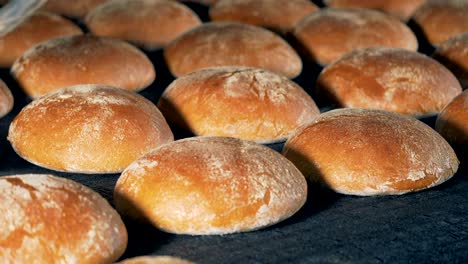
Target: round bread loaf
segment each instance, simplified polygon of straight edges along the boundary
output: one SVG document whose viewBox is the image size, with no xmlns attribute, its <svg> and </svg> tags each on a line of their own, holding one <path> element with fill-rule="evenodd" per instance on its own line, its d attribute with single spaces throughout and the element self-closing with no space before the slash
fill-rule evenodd
<svg viewBox="0 0 468 264">
<path fill-rule="evenodd" d="M 99 84 L 113 86 L 130 90 L 137 91 L 145 88 L 155 80 L 155 70 L 153 65 L 146 55 L 135 47 L 123 41 L 109 38 L 86 35 L 76 35 L 51 39 L 40 43 L 28 50 L 13 64 L 11 72 L 28 96 L 35 98 L 57 89 L 78 84 Z"/>
<path fill-rule="evenodd" d="M 381 11 L 397 17 L 401 20 L 406 21 L 410 18 L 417 8 L 421 6 L 426 0 L 324 0 L 325 4 L 330 7 L 337 8 L 362 8 L 373 9 Z"/>
<path fill-rule="evenodd" d="M 347 54 L 325 68 L 321 73 L 317 81 L 317 92 L 323 97 L 327 97 L 340 106 L 345 107 L 370 108 L 387 110 L 404 114 L 419 115 L 428 115 L 440 112 L 446 104 L 462 91 L 460 84 L 450 71 L 433 59 L 422 54 L 402 49 L 383 47 L 375 47 L 373 48 L 361 49 Z"/>
<path fill-rule="evenodd" d="M 192 28 L 201 24 L 201 22 L 197 15 L 190 9 L 184 5 L 174 1 L 160 0 L 112 0 L 98 6 L 87 15 L 85 20 L 87 26 L 93 34 L 101 36 L 113 37 L 131 42 L 150 50 L 164 47 L 171 41 L 184 32 Z"/>
<path fill-rule="evenodd" d="M 181 2 L 190 2 L 197 3 L 205 5 L 211 5 L 215 4 L 215 3 L 220 0 L 178 0 Z"/>
<path fill-rule="evenodd" d="M 456 144 L 464 145 L 468 145 L 468 90 L 465 91 L 453 99 L 441 112 L 437 118 L 435 127 L 438 132 L 446 139 L 450 142 Z"/>
<path fill-rule="evenodd" d="M 338 193 L 354 195 L 389 195 L 400 194 L 432 187 L 442 183 L 454 175 L 458 168 L 459 163 L 454 151 L 446 141 L 435 131 L 417 119 L 386 111 L 352 108 L 354 109 L 339 109 L 324 113 L 311 123 L 298 130 L 286 143 L 282 153 L 297 166 L 305 176 L 313 182 L 323 183 Z"/>
<path fill-rule="evenodd" d="M 14 149 L 21 157 L 38 166 L 60 171 L 86 173 L 115 173 L 120 172 L 131 163 L 150 150 L 162 144 L 173 140 L 173 135 L 164 118 L 155 105 L 142 96 L 132 92 L 117 88 L 95 85 L 79 85 L 58 90 L 35 100 L 24 108 L 15 118 L 10 126 L 8 138 Z"/>
<path fill-rule="evenodd" d="M 434 58 L 448 68 L 457 78 L 461 84 L 463 89 L 468 89 L 468 32 L 463 34 L 457 35 L 440 44 L 436 49 L 433 55 Z"/>
<path fill-rule="evenodd" d="M 88 264 L 103 263 L 111 263 L 119 258 L 124 252 L 127 245 L 127 231 L 119 215 L 109 204 L 105 199 L 91 189 L 71 180 L 50 175 L 30 174 L 26 175 L 0 176 L 0 211 L 4 212 L 0 216 L 0 263 L 79 263 Z"/>
<path fill-rule="evenodd" d="M 277 35 L 265 29 L 255 26 L 237 23 L 221 22 L 206 23 L 183 34 L 170 43 L 166 48 L 164 54 L 167 63 L 170 70 L 174 76 L 179 76 L 204 68 L 216 66 L 248 66 L 266 69 L 291 78 L 295 77 L 300 74 L 302 67 L 302 62 L 299 56 L 286 41 Z"/>
<path fill-rule="evenodd" d="M 51 12 L 63 15 L 70 17 L 79 18 L 83 17 L 90 11 L 97 6 L 110 0 L 78 0 L 74 1 L 68 0 L 47 0 L 47 2 L 44 6 L 43 9 Z"/>
<path fill-rule="evenodd" d="M 169 256 L 141 256 L 139 257 L 129 258 L 115 264 L 194 264 L 194 263 L 177 257 Z"/>
<path fill-rule="evenodd" d="M 12 94 L 7 85 L 1 80 L 0 81 L 0 118 L 4 116 L 9 113 L 12 109 L 14 104 L 14 99 Z"/>
<path fill-rule="evenodd" d="M 70 21 L 58 15 L 51 13 L 39 12 L 30 16 L 17 27 L 5 35 L 0 37 L 0 67 L 11 67 L 14 61 L 24 53 L 28 49 L 41 42 L 55 37 L 82 34 L 81 29 Z"/>
<path fill-rule="evenodd" d="M 413 19 L 420 28 L 427 39 L 431 44 L 436 45 L 449 39 L 449 38 L 468 31 L 468 0 L 428 0 L 413 14 Z"/>
<path fill-rule="evenodd" d="M 220 0 L 210 8 L 209 12 L 210 18 L 214 21 L 233 21 L 265 27 L 277 32 L 284 33 L 291 31 L 299 20 L 305 16 L 319 9 L 318 7 L 309 0 Z"/>
<path fill-rule="evenodd" d="M 294 34 L 297 39 L 304 47 L 310 57 L 318 63 L 322 65 L 329 64 L 344 54 L 358 49 L 376 46 L 382 46 L 402 48 L 414 51 L 418 49 L 418 43 L 415 35 L 408 27 L 396 18 L 378 11 L 365 9 L 339 9 L 330 8 L 326 9 L 322 9 L 307 16 L 300 21 L 296 26 Z"/>
<path fill-rule="evenodd" d="M 272 149 L 255 143 L 238 139 L 221 137 L 197 137 L 180 140 L 160 146 L 129 166 L 117 181 L 114 194 L 116 208 L 122 214 L 138 220 L 145 220 L 167 232 L 180 234 L 203 235 L 224 234 L 249 231 L 272 225 L 289 217 L 299 210 L 305 202 L 307 194 L 307 184 L 305 178 L 293 164 Z"/>
<path fill-rule="evenodd" d="M 255 141 L 259 143 L 271 143 L 285 140 L 298 127 L 308 122 L 316 115 L 320 113 L 314 101 L 302 88 L 287 78 L 262 69 L 242 67 L 227 66 L 203 69 L 178 78 L 164 91 L 158 103 L 158 107 L 169 121 L 191 131 L 196 135 L 209 136 L 226 136 Z"/>
</svg>

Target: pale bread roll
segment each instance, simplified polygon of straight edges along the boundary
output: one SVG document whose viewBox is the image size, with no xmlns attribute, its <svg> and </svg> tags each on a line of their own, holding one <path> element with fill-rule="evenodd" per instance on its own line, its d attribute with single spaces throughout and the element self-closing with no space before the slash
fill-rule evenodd
<svg viewBox="0 0 468 264">
<path fill-rule="evenodd" d="M 119 215 L 109 204 L 105 199 L 91 189 L 71 180 L 50 175 L 30 174 L 26 175 L 0 176 L 0 212 L 0 263 L 80 263 L 84 264 L 111 263 L 119 258 L 124 252 L 127 245 L 127 231 Z"/>
<path fill-rule="evenodd" d="M 104 36 L 125 40 L 150 50 L 162 48 L 179 35 L 201 24 L 201 22 L 197 15 L 189 8 L 184 5 L 174 1 L 162 0 L 111 0 L 94 8 L 85 18 L 86 24 L 90 31 L 95 35 Z"/>
<path fill-rule="evenodd" d="M 10 126 L 8 138 L 14 149 L 21 157 L 32 163 L 42 167 L 59 171 L 86 173 L 115 173 L 120 172 L 132 162 L 155 147 L 173 140 L 173 135 L 164 118 L 155 105 L 142 96 L 132 92 L 112 87 L 95 85 L 79 85 L 58 90 L 35 100 L 25 107 L 15 118 Z"/>
<path fill-rule="evenodd" d="M 69 86 L 83 84 L 99 84 L 113 86 L 134 91 L 138 91 L 144 89 L 154 81 L 156 72 L 152 63 L 145 54 L 132 45 L 122 41 L 110 38 L 87 35 L 76 35 L 55 38 L 42 42 L 26 51 L 12 66 L 11 72 L 27 95 L 31 97 L 36 98 L 54 90 Z"/>
<path fill-rule="evenodd" d="M 291 78 L 296 77 L 302 70 L 302 63 L 301 59 L 294 49 L 284 40 L 274 33 L 262 28 L 250 25 L 231 22 L 213 22 L 206 23 L 183 34 L 170 43 L 163 52 L 170 71 L 176 77 L 204 68 L 218 66 L 244 66 L 262 68 L 284 75 Z"/>
<path fill-rule="evenodd" d="M 420 28 L 427 39 L 432 45 L 436 46 L 452 37 L 463 33 L 468 32 L 468 0 L 428 0 L 413 14 L 413 19 Z"/>
<path fill-rule="evenodd" d="M 417 51 L 418 45 L 417 38 L 409 27 L 396 18 L 378 11 L 366 9 L 325 8 L 311 14 L 303 18 L 296 26 L 294 30 L 294 34 L 297 39 L 304 47 L 310 57 L 318 63 L 322 65 L 329 64 L 344 54 L 358 49 L 377 46 L 384 46 L 402 48 L 413 51 Z"/>
<path fill-rule="evenodd" d="M 177 257 L 169 256 L 141 256 L 139 257 L 129 258 L 115 264 L 194 264 L 194 263 Z"/>
<path fill-rule="evenodd" d="M 293 164 L 272 149 L 255 143 L 238 139 L 221 137 L 195 137 L 180 140 L 160 146 L 132 164 L 123 172 L 116 184 L 114 195 L 116 208 L 122 214 L 135 219 L 145 219 L 158 228 L 171 233 L 197 235 L 209 235 L 251 231 L 275 224 L 289 217 L 299 210 L 305 202 L 307 194 L 307 184 L 305 178 Z"/>
<path fill-rule="evenodd" d="M 418 116 L 425 115 L 432 115 L 441 111 L 446 104 L 462 91 L 460 84 L 450 71 L 433 59 L 423 54 L 402 49 L 383 47 L 365 48 L 347 54 L 325 68 L 318 77 L 317 84 L 317 92 L 342 107 L 350 107 L 379 109 Z"/>
<path fill-rule="evenodd" d="M 209 9 L 209 14 L 212 21 L 235 21 L 248 24 L 264 27 L 280 33 L 286 33 L 292 30 L 298 21 L 305 16 L 319 9 L 315 4 L 308 0 L 219 0 Z"/>
<path fill-rule="evenodd" d="M 311 123 L 298 130 L 286 143 L 282 153 L 295 164 L 307 178 L 314 182 L 321 182 L 338 193 L 363 196 L 374 195 L 395 195 L 425 189 L 441 184 L 453 176 L 457 170 L 459 162 L 452 148 L 437 132 L 417 119 L 386 111 L 359 109 L 339 109 L 324 113 Z"/>
<path fill-rule="evenodd" d="M 82 34 L 81 29 L 70 21 L 58 15 L 52 13 L 38 12 L 28 18 L 12 31 L 3 36 L 0 37 L 0 67 L 10 67 L 16 59 L 22 55 L 26 50 L 43 41 L 56 37 Z"/>
<path fill-rule="evenodd" d="M 198 135 L 205 136 L 223 136 L 234 137 L 254 141 L 258 143 L 272 143 L 286 140 L 295 129 L 313 119 L 314 116 L 320 113 L 313 99 L 299 86 L 287 78 L 262 69 L 243 67 L 226 66 L 203 69 L 180 77 L 173 82 L 163 93 L 158 103 L 158 107 L 169 121 Z"/>
<path fill-rule="evenodd" d="M 468 90 L 465 91 L 453 99 L 440 113 L 437 118 L 435 127 L 438 132 L 446 139 L 450 142 L 455 144 L 468 146 Z"/>
<path fill-rule="evenodd" d="M 10 90 L 6 84 L 1 80 L 0 81 L 0 118 L 6 115 L 12 110 L 14 103 L 14 99 L 12 94 Z"/>
</svg>

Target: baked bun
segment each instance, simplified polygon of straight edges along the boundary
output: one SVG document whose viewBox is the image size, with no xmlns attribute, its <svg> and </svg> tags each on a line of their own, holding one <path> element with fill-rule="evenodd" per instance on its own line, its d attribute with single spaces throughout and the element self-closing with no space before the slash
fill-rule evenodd
<svg viewBox="0 0 468 264">
<path fill-rule="evenodd" d="M 440 112 L 445 105 L 462 91 L 460 84 L 450 71 L 433 59 L 422 54 L 406 50 L 386 47 L 376 47 L 354 51 L 347 54 L 325 68 L 318 77 L 317 84 L 318 93 L 323 97 L 327 97 L 340 106 L 345 107 L 370 108 L 386 110 L 404 114 L 419 115 L 429 115 Z"/>
<path fill-rule="evenodd" d="M 434 58 L 448 68 L 457 78 L 461 84 L 463 89 L 468 89 L 468 32 L 463 34 L 457 35 L 440 44 L 436 49 L 433 55 Z"/>
<path fill-rule="evenodd" d="M 401 20 L 406 21 L 410 18 L 417 8 L 421 6 L 426 0 L 324 0 L 324 2 L 327 6 L 337 8 L 364 8 L 378 10 L 397 17 Z"/>
<path fill-rule="evenodd" d="M 110 0 L 77 0 L 73 1 L 69 0 L 47 0 L 47 1 L 43 8 L 45 10 L 70 17 L 79 18 L 83 17 L 90 11 L 97 6 Z"/>
<path fill-rule="evenodd" d="M 171 41 L 184 32 L 192 28 L 201 24 L 201 22 L 197 15 L 189 8 L 184 5 L 174 1 L 160 0 L 112 0 L 98 6 L 87 15 L 85 20 L 88 28 L 94 35 L 112 37 L 128 41 L 150 50 L 164 47 Z"/>
<path fill-rule="evenodd" d="M 294 34 L 297 39 L 307 51 L 308 55 L 319 64 L 324 65 L 329 64 L 346 53 L 362 48 L 377 46 L 384 46 L 401 48 L 416 51 L 418 47 L 418 43 L 415 35 L 408 27 L 396 18 L 386 14 L 377 11 L 364 9 L 330 9 L 322 9 L 307 16 L 300 21 L 296 26 Z"/>
<path fill-rule="evenodd" d="M 299 210 L 305 202 L 307 194 L 307 184 L 305 178 L 293 164 L 272 149 L 252 142 L 232 138 L 216 137 L 196 137 L 180 140 L 160 146 L 132 164 L 123 172 L 116 184 L 114 195 L 116 208 L 122 214 L 138 220 L 144 219 L 166 232 L 181 234 L 200 235 L 224 234 L 249 231 L 272 225 L 289 217 Z"/>
<path fill-rule="evenodd" d="M 21 157 L 39 166 L 59 171 L 85 173 L 115 173 L 120 172 L 132 162 L 150 150 L 162 144 L 173 140 L 173 135 L 164 118 L 155 105 L 142 96 L 132 92 L 116 88 L 97 85 L 79 85 L 58 90 L 35 100 L 24 108 L 15 118 L 10 126 L 8 138 L 14 149 Z"/>
<path fill-rule="evenodd" d="M 0 118 L 6 115 L 12 110 L 14 103 L 14 99 L 11 92 L 6 84 L 1 80 L 0 81 Z"/>
<path fill-rule="evenodd" d="M 139 257 L 129 258 L 115 264 L 194 264 L 194 263 L 177 257 L 169 256 L 141 256 Z"/>
<path fill-rule="evenodd" d="M 218 1 L 220 0 L 178 0 L 181 2 L 191 2 L 205 5 L 209 6 L 214 4 Z"/>
<path fill-rule="evenodd" d="M 308 0 L 220 0 L 210 8 L 209 12 L 210 18 L 214 21 L 234 21 L 268 28 L 276 32 L 285 33 L 291 31 L 299 20 L 303 17 L 319 9 L 315 4 Z"/>
<path fill-rule="evenodd" d="M 432 187 L 442 183 L 454 175 L 458 168 L 459 163 L 454 151 L 446 141 L 434 130 L 416 119 L 387 111 L 362 109 L 339 109 L 324 113 L 311 123 L 298 130 L 286 143 L 282 153 L 297 166 L 305 176 L 313 182 L 323 183 L 338 193 L 354 195 L 389 195 L 402 194 Z"/>
<path fill-rule="evenodd" d="M 237 23 L 221 22 L 206 23 L 187 32 L 178 37 L 166 47 L 164 54 L 167 63 L 170 70 L 174 76 L 179 76 L 204 68 L 216 66 L 246 66 L 266 69 L 291 78 L 295 77 L 300 74 L 302 67 L 302 62 L 300 57 L 287 42 L 277 35 L 265 29 L 255 26 Z"/>
<path fill-rule="evenodd" d="M 450 142 L 455 144 L 464 145 L 468 145 L 468 90 L 465 91 L 453 99 L 442 111 L 437 118 L 435 127 L 438 132 L 446 139 Z"/>
<path fill-rule="evenodd" d="M 55 38 L 41 43 L 26 51 L 14 64 L 12 68 L 12 74 L 29 97 L 36 98 L 56 89 L 79 84 L 102 84 L 137 91 L 145 88 L 155 80 L 155 70 L 153 65 L 146 55 L 135 47 L 123 41 L 109 38 L 86 35 L 71 36 Z"/>
<path fill-rule="evenodd" d="M 302 88 L 287 78 L 262 69 L 230 66 L 203 69 L 178 78 L 164 91 L 158 103 L 158 107 L 169 121 L 198 135 L 207 136 L 221 136 L 234 137 L 254 141 L 258 143 L 271 143 L 285 140 L 295 129 L 311 120 L 320 113 L 314 101 Z"/>
<path fill-rule="evenodd" d="M 109 204 L 105 199 L 91 189 L 71 180 L 50 175 L 30 174 L 26 175 L 0 176 L 0 211 L 4 212 L 0 216 L 0 263 L 81 263 L 85 264 L 106 263 L 111 263 L 119 258 L 124 252 L 127 245 L 127 231 L 119 215 Z"/>
<path fill-rule="evenodd" d="M 427 39 L 431 44 L 436 45 L 447 40 L 451 37 L 468 31 L 468 1 L 464 0 L 427 0 L 414 14 L 413 19 L 420 28 Z"/>
<path fill-rule="evenodd" d="M 52 13 L 38 12 L 30 16 L 12 31 L 0 37 L 0 41 L 3 45 L 0 45 L 0 67 L 10 67 L 16 59 L 22 55 L 26 50 L 41 42 L 55 37 L 82 34 L 81 29 L 70 21 L 58 15 Z"/>
</svg>

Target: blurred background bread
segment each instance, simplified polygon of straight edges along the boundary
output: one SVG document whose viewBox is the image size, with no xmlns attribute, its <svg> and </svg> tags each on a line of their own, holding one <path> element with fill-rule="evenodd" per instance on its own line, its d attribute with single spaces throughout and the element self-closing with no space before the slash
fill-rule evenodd
<svg viewBox="0 0 468 264">
<path fill-rule="evenodd" d="M 464 148 L 468 147 L 468 90 L 466 90 L 460 94 L 451 101 L 440 113 L 437 118 L 435 127 L 438 132 L 445 138 L 450 142 L 455 145 L 459 145 L 464 146 Z"/>
<path fill-rule="evenodd" d="M 1 80 L 0 81 L 0 118 L 4 116 L 9 113 L 12 109 L 14 104 L 14 99 L 12 94 L 8 86 Z"/>
</svg>

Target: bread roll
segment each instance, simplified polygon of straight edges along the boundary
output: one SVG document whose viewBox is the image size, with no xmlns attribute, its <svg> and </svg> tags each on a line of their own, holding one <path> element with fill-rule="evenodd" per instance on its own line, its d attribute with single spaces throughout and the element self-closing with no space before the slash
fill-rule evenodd
<svg viewBox="0 0 468 264">
<path fill-rule="evenodd" d="M 325 4 L 330 7 L 339 8 L 365 8 L 378 10 L 389 14 L 397 17 L 401 20 L 406 21 L 410 18 L 417 8 L 421 6 L 426 0 L 324 0 Z"/>
<path fill-rule="evenodd" d="M 91 189 L 71 180 L 50 175 L 30 174 L 26 175 L 16 175 L 0 177 L 0 212 L 0 263 L 75 263 L 89 264 L 102 263 L 111 263 L 119 258 L 123 253 L 127 245 L 127 232 L 125 226 L 117 212 L 113 209 L 105 199 Z"/>
<path fill-rule="evenodd" d="M 318 7 L 309 0 L 220 0 L 210 8 L 209 12 L 210 18 L 214 21 L 234 21 L 268 28 L 280 33 L 285 33 L 291 31 L 299 20 L 303 17 L 319 9 Z"/>
<path fill-rule="evenodd" d="M 80 28 L 72 23 L 71 21 L 67 20 L 56 14 L 40 12 L 41 13 L 36 13 L 31 16 L 16 28 L 0 38 L 1 45 L 0 46 L 0 67 L 10 67 L 16 59 L 22 55 L 27 50 L 33 46 L 41 42 L 55 37 L 81 34 L 82 32 Z"/>
<path fill-rule="evenodd" d="M 167 63 L 170 70 L 174 76 L 179 76 L 204 68 L 216 66 L 246 66 L 263 68 L 291 78 L 298 76 L 302 69 L 302 62 L 297 53 L 293 50 L 289 44 L 277 35 L 265 29 L 255 26 L 237 23 L 219 22 L 213 22 L 211 23 L 206 23 L 183 34 L 170 43 L 166 48 L 164 54 Z"/>
<path fill-rule="evenodd" d="M 79 18 L 83 17 L 90 11 L 97 6 L 110 0 L 47 0 L 47 2 L 43 8 L 45 10 L 63 15 L 70 17 Z"/>
<path fill-rule="evenodd" d="M 130 90 L 137 91 L 145 88 L 155 80 L 155 69 L 151 62 L 144 53 L 128 43 L 114 39 L 87 35 L 76 35 L 56 38 L 40 43 L 27 51 L 13 64 L 12 74 L 29 97 L 36 98 L 49 92 L 64 87 L 81 84 L 100 84 L 113 86 Z"/>
<path fill-rule="evenodd" d="M 220 0 L 178 0 L 181 2 L 190 2 L 197 3 L 205 5 L 211 5 L 215 4 L 215 3 Z"/>
<path fill-rule="evenodd" d="M 468 89 L 468 32 L 463 34 L 457 35 L 440 44 L 434 52 L 433 57 L 449 69 L 457 78 L 461 84 L 463 89 Z"/>
<path fill-rule="evenodd" d="M 455 144 L 464 145 L 468 145 L 468 90 L 466 90 L 460 94 L 451 101 L 441 112 L 437 118 L 435 127 L 438 132 L 446 139 L 450 142 Z"/>
<path fill-rule="evenodd" d="M 139 256 L 141 257 L 136 257 L 128 259 L 122 261 L 115 264 L 194 264 L 194 263 L 177 257 L 167 256 Z"/>
<path fill-rule="evenodd" d="M 160 0 L 112 0 L 98 6 L 87 15 L 85 20 L 87 26 L 94 35 L 112 37 L 129 41 L 150 50 L 164 47 L 171 41 L 184 32 L 192 28 L 201 24 L 201 22 L 197 15 L 190 9 L 184 5 L 174 1 Z"/>
<path fill-rule="evenodd" d="M 191 131 L 196 135 L 211 136 L 226 136 L 255 141 L 259 143 L 269 143 L 283 141 L 298 127 L 310 121 L 319 111 L 311 97 L 299 86 L 287 78 L 262 69 L 242 67 L 227 66 L 209 68 L 197 71 L 178 78 L 164 91 L 158 103 L 159 108 L 169 121 Z"/>
<path fill-rule="evenodd" d="M 330 9 L 322 9 L 307 16 L 300 21 L 296 26 L 294 34 L 297 39 L 305 48 L 309 56 L 318 63 L 322 65 L 329 64 L 346 53 L 362 48 L 377 46 L 381 46 L 396 47 L 416 51 L 418 47 L 418 43 L 415 35 L 408 27 L 396 18 L 391 16 L 377 11 L 364 9 Z"/>
<path fill-rule="evenodd" d="M 14 103 L 14 99 L 11 92 L 6 84 L 1 80 L 0 81 L 0 118 L 6 115 L 12 110 Z"/>
<path fill-rule="evenodd" d="M 219 137 L 196 137 L 180 140 L 160 146 L 132 164 L 123 172 L 116 184 L 114 195 L 116 208 L 120 213 L 135 219 L 144 219 L 166 232 L 181 234 L 200 235 L 224 234 L 249 231 L 272 225 L 289 217 L 299 210 L 305 202 L 307 194 L 307 186 L 305 178 L 290 162 L 275 151 L 267 147 L 239 139 Z"/>
<path fill-rule="evenodd" d="M 376 47 L 354 51 L 347 54 L 325 68 L 321 73 L 317 81 L 318 93 L 324 97 L 328 97 L 340 106 L 345 107 L 371 108 L 392 111 L 404 114 L 417 115 L 429 115 L 440 112 L 446 104 L 462 91 L 461 86 L 451 72 L 431 58 L 419 53 L 400 49 L 384 47 Z"/>
<path fill-rule="evenodd" d="M 79 85 L 58 90 L 35 100 L 24 108 L 15 118 L 10 126 L 8 138 L 14 149 L 21 157 L 39 166 L 59 171 L 85 173 L 115 173 L 120 172 L 132 162 L 150 150 L 162 144 L 173 140 L 173 135 L 164 118 L 155 105 L 138 94 L 128 91 L 111 87 L 95 85 Z"/>
<path fill-rule="evenodd" d="M 391 195 L 402 194 L 432 187 L 442 183 L 454 175 L 458 168 L 458 160 L 452 148 L 439 134 L 428 126 L 416 119 L 387 111 L 359 109 L 358 108 L 334 110 L 323 114 L 311 123 L 298 130 L 286 143 L 282 153 L 295 164 L 310 181 L 323 183 L 338 193 L 354 195 Z"/>
<path fill-rule="evenodd" d="M 430 43 L 436 46 L 442 42 L 448 40 L 449 38 L 468 31 L 468 0 L 427 0 L 414 14 L 413 19 L 420 28 L 427 39 Z"/>
</svg>

